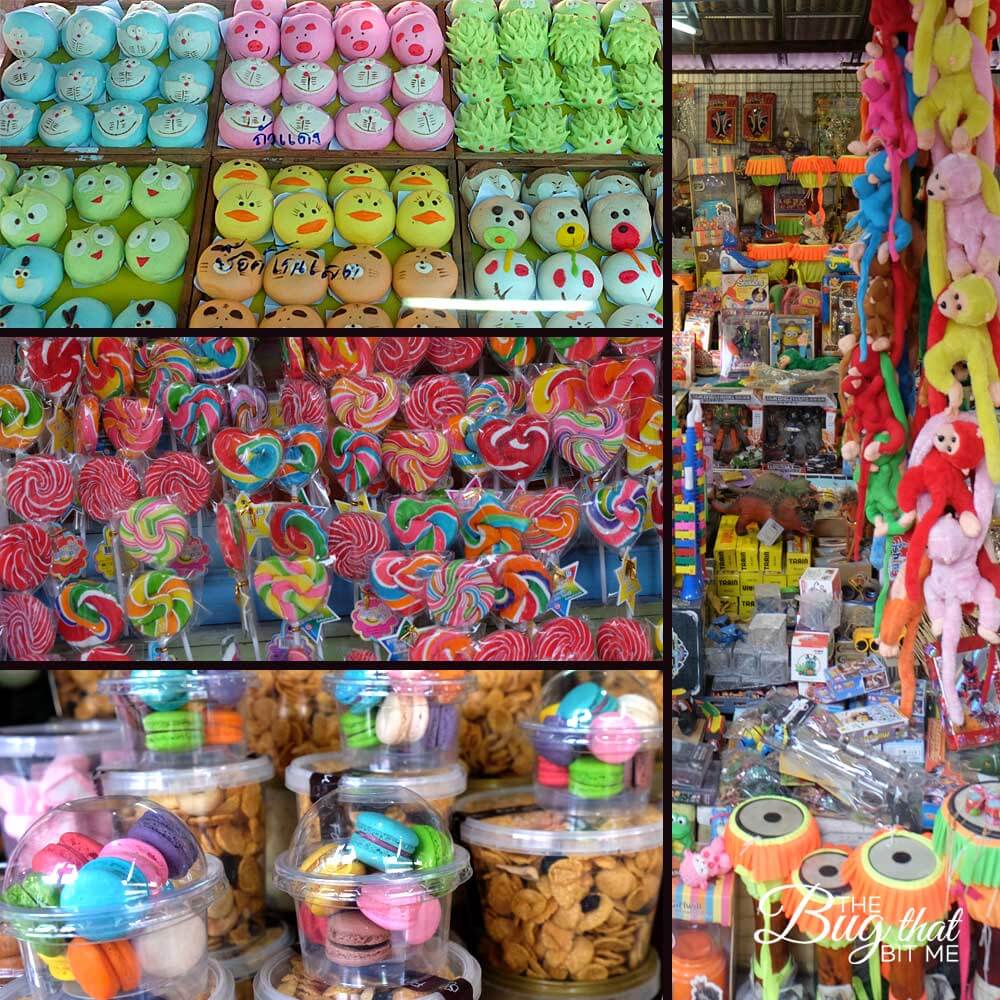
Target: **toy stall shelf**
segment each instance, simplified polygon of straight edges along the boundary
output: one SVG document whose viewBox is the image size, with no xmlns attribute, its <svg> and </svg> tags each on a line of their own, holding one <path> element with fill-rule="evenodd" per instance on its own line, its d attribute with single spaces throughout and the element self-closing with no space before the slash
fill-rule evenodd
<svg viewBox="0 0 1000 1000">
<path fill-rule="evenodd" d="M 712 467 L 759 468 L 762 460 L 761 451 L 763 436 L 763 405 L 759 394 L 748 389 L 698 387 L 691 390 L 690 400 L 698 399 L 702 405 L 705 436 L 707 471 L 710 476 Z"/>
<path fill-rule="evenodd" d="M 822 475 L 836 475 L 840 470 L 841 462 L 836 446 L 836 425 L 838 405 L 834 397 L 817 395 L 792 395 L 777 393 L 763 393 L 763 467 L 777 472 Z"/>
</svg>

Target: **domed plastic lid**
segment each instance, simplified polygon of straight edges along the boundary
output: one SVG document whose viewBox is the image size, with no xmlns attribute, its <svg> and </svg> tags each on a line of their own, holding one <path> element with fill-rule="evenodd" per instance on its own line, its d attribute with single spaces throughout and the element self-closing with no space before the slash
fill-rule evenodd
<svg viewBox="0 0 1000 1000">
<path fill-rule="evenodd" d="M 445 703 L 455 701 L 463 697 L 474 684 L 474 679 L 468 670 L 371 670 L 356 669 L 335 671 L 324 678 L 324 688 L 342 705 L 362 709 L 375 706 L 391 693 L 421 695 Z"/>
<path fill-rule="evenodd" d="M 121 725 L 117 721 L 93 720 L 89 721 L 56 720 L 43 724 L 0 728 L 0 758 L 54 758 L 60 756 L 94 756 L 125 750 Z"/>
<path fill-rule="evenodd" d="M 467 775 L 465 769 L 457 763 L 444 768 L 403 775 L 395 775 L 351 769 L 355 766 L 347 755 L 325 752 L 297 758 L 290 763 L 285 772 L 285 786 L 296 794 L 311 796 L 315 793 L 313 785 L 313 777 L 335 776 L 337 784 L 400 785 L 416 793 L 424 799 L 430 801 L 446 798 L 454 798 L 462 794 L 467 786 Z"/>
<path fill-rule="evenodd" d="M 423 798 L 399 785 L 346 784 L 312 804 L 296 828 L 290 849 L 275 859 L 274 884 L 298 901 L 307 899 L 314 904 L 355 904 L 366 890 L 391 894 L 397 903 L 426 894 L 441 898 L 472 877 L 468 851 L 453 843 L 441 818 Z"/>
<path fill-rule="evenodd" d="M 248 687 L 256 685 L 258 679 L 252 672 L 238 670 L 138 669 L 130 671 L 116 671 L 115 675 L 101 680 L 97 687 L 103 694 L 128 696 L 140 700 L 155 710 L 181 707 L 188 701 L 206 701 L 222 705 L 236 705 L 242 698 Z"/>
<path fill-rule="evenodd" d="M 107 794 L 140 796 L 153 795 L 177 795 L 215 789 L 231 788 L 270 780 L 276 771 L 270 757 L 253 756 L 243 761 L 183 768 L 161 768 L 142 770 L 123 768 L 103 768 L 97 771 L 102 790 Z"/>
<path fill-rule="evenodd" d="M 124 796 L 79 799 L 49 811 L 26 830 L 9 860 L 0 897 L 0 922 L 16 937 L 38 948 L 57 946 L 76 935 L 92 941 L 106 941 L 133 935 L 139 931 L 171 924 L 206 909 L 224 892 L 224 875 L 221 862 L 213 856 L 206 856 L 181 820 L 151 801 Z"/>
</svg>

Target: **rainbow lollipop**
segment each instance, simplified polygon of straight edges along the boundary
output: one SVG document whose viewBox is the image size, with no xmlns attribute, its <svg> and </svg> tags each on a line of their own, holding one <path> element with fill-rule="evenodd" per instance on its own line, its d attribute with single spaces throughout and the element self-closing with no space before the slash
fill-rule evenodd
<svg viewBox="0 0 1000 1000">
<path fill-rule="evenodd" d="M 120 538 L 125 552 L 134 559 L 161 568 L 175 560 L 180 554 L 190 534 L 188 522 L 185 516 L 177 506 L 165 499 L 155 497 L 140 500 L 127 509 L 122 516 L 120 528 Z"/>
<path fill-rule="evenodd" d="M 200 381 L 212 384 L 221 384 L 234 381 L 246 366 L 250 356 L 250 339 L 246 337 L 184 337 L 183 342 L 193 355 L 195 368 Z"/>
<path fill-rule="evenodd" d="M 158 639 L 168 638 L 177 634 L 186 626 L 193 612 L 194 600 L 190 587 L 182 578 L 166 571 L 158 570 L 142 574 L 133 581 L 128 591 L 125 608 L 129 620 L 143 635 Z"/>
<path fill-rule="evenodd" d="M 282 462 L 277 474 L 276 483 L 281 489 L 293 494 L 302 489 L 316 474 L 322 461 L 325 444 L 325 430 L 303 424 L 284 430 L 281 435 L 284 440 L 284 450 Z"/>
<path fill-rule="evenodd" d="M 226 403 L 220 391 L 210 386 L 200 385 L 190 385 L 180 382 L 171 382 L 162 397 L 165 416 L 168 424 L 185 446 L 191 448 L 201 444 L 214 434 L 221 426 L 226 410 Z"/>
<path fill-rule="evenodd" d="M 65 641 L 77 648 L 84 649 L 116 641 L 124 632 L 124 614 L 118 601 L 104 585 L 90 580 L 68 583 L 60 589 L 56 606 L 59 633 Z"/>
<path fill-rule="evenodd" d="M 17 385 L 1 385 L 0 390 L 0 448 L 15 451 L 26 449 L 40 436 L 44 426 L 44 403 L 41 396 L 33 390 Z"/>
<path fill-rule="evenodd" d="M 530 550 L 556 556 L 566 549 L 575 539 L 579 530 L 581 517 L 579 500 L 572 488 L 559 486 L 538 493 L 519 493 L 512 498 L 511 507 L 514 512 L 530 519 L 530 524 L 524 533 L 524 546 Z"/>
<path fill-rule="evenodd" d="M 587 522 L 596 538 L 604 544 L 619 551 L 627 551 L 639 538 L 643 531 L 648 505 L 648 496 L 645 484 L 641 480 L 625 479 L 618 482 L 598 487 L 586 509 Z"/>
<path fill-rule="evenodd" d="M 235 428 L 225 428 L 214 438 L 212 445 L 213 459 L 222 476 L 238 489 L 251 493 L 261 489 L 274 479 L 281 467 L 284 453 L 283 441 L 274 431 L 260 430 L 249 434 Z"/>
<path fill-rule="evenodd" d="M 146 454 L 154 448 L 160 437 L 163 425 L 163 413 L 146 397 L 114 397 L 105 402 L 103 417 L 105 430 L 111 443 L 122 456 L 128 459 L 136 459 Z"/>
<path fill-rule="evenodd" d="M 486 563 L 466 560 L 454 560 L 440 567 L 428 578 L 426 588 L 426 600 L 428 609 L 434 621 L 440 625 L 471 630 L 483 621 L 493 608 L 502 591 L 494 582 Z"/>
<path fill-rule="evenodd" d="M 270 611 L 286 622 L 297 624 L 316 616 L 324 607 L 330 591 L 330 583 L 326 571 L 319 562 L 308 558 L 291 559 L 275 556 L 263 560 L 254 571 L 253 582 L 258 595 Z"/>
<path fill-rule="evenodd" d="M 616 409 L 609 407 L 597 407 L 586 413 L 574 410 L 557 414 L 552 420 L 552 428 L 554 445 L 564 460 L 574 468 L 587 474 L 593 475 L 605 469 L 615 458 L 621 450 L 625 437 L 625 420 Z"/>
<path fill-rule="evenodd" d="M 472 559 L 485 555 L 499 555 L 523 551 L 522 536 L 530 526 L 530 519 L 505 507 L 496 493 L 485 492 L 477 497 L 471 508 L 462 512 L 462 534 L 466 557 Z"/>
<path fill-rule="evenodd" d="M 95 395 L 102 401 L 116 396 L 125 396 L 131 393 L 133 385 L 132 360 L 132 348 L 125 339 L 116 337 L 90 337 L 87 341 L 84 356 L 83 379 L 83 392 Z"/>
<path fill-rule="evenodd" d="M 377 478 L 382 468 L 382 442 L 376 435 L 343 427 L 336 427 L 331 435 L 328 450 L 328 459 L 335 480 L 348 495 L 364 493 Z"/>
<path fill-rule="evenodd" d="M 521 624 L 535 620 L 547 611 L 552 597 L 552 582 L 548 570 L 537 558 L 529 554 L 519 553 L 502 557 L 493 567 L 494 580 L 501 590 L 496 602 L 497 612 L 501 618 L 513 624 Z"/>
<path fill-rule="evenodd" d="M 387 521 L 392 536 L 406 548 L 412 548 L 418 551 L 446 551 L 458 535 L 459 525 L 459 514 L 454 504 L 442 497 L 422 498 L 405 496 L 394 499 L 389 506 Z"/>
<path fill-rule="evenodd" d="M 273 509 L 269 523 L 270 538 L 275 551 L 279 555 L 291 557 L 303 557 L 325 561 L 329 554 L 327 534 L 321 522 L 322 509 L 309 507 L 301 504 L 279 504 Z"/>
</svg>

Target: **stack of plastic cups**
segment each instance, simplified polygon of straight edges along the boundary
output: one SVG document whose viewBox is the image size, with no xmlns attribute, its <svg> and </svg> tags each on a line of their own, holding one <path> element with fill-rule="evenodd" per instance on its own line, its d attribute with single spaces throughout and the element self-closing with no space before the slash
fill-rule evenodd
<svg viewBox="0 0 1000 1000">
<path fill-rule="evenodd" d="M 555 675 L 545 686 L 531 721 L 523 723 L 536 751 L 534 786 L 470 796 L 456 804 L 461 840 L 471 853 L 480 904 L 469 912 L 481 914 L 483 926 L 463 928 L 472 940 L 479 940 L 486 996 L 549 999 L 580 995 L 592 1000 L 651 1000 L 662 992 L 658 961 L 650 946 L 663 869 L 663 809 L 650 804 L 655 754 L 662 741 L 661 715 L 647 689 L 628 671 L 568 670 Z"/>
<path fill-rule="evenodd" d="M 76 799 L 97 795 L 94 780 L 95 769 L 114 760 L 122 751 L 120 728 L 112 722 L 53 721 L 48 724 L 0 728 L 0 826 L 5 856 L 9 858 L 21 837 L 31 824 L 51 808 Z M 0 932 L 0 983 L 21 976 L 23 969 L 19 946 L 12 936 Z"/>
<path fill-rule="evenodd" d="M 271 955 L 267 944 L 276 940 L 288 942 L 289 929 L 278 921 L 268 925 L 265 916 L 265 822 L 264 787 L 275 776 L 271 758 L 248 755 L 245 722 L 249 688 L 257 682 L 254 673 L 236 670 L 141 670 L 119 672 L 99 683 L 100 692 L 110 696 L 133 755 L 128 766 L 101 769 L 98 776 L 105 795 L 131 795 L 152 800 L 172 812 L 182 821 L 205 853 L 219 857 L 225 875 L 224 888 L 207 913 L 208 946 L 212 958 L 239 976 L 240 997 L 249 997 L 253 975 Z"/>
</svg>

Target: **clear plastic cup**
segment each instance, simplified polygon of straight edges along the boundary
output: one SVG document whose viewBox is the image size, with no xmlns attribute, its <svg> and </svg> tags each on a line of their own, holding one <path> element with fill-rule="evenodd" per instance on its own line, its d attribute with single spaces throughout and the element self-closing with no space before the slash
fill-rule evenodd
<svg viewBox="0 0 1000 1000">
<path fill-rule="evenodd" d="M 34 1000 L 49 1000 L 62 994 L 95 998 L 106 996 L 111 976 L 116 980 L 115 997 L 137 996 L 145 991 L 164 1000 L 190 1000 L 209 990 L 207 912 L 224 887 L 222 862 L 204 853 L 181 821 L 157 804 L 125 795 L 79 799 L 49 811 L 26 831 L 9 860 L 0 901 L 0 921 L 20 942 L 28 989 Z"/>
<path fill-rule="evenodd" d="M 269 923 L 261 935 L 244 948 L 231 947 L 213 952 L 212 957 L 218 962 L 235 984 L 235 1000 L 253 1000 L 253 983 L 260 970 L 277 958 L 291 956 L 292 932 L 285 922 L 278 920 Z"/>
<path fill-rule="evenodd" d="M 576 669 L 559 672 L 546 683 L 532 721 L 521 723 L 533 742 L 536 755 L 534 781 L 538 804 L 573 813 L 605 814 L 617 809 L 634 809 L 648 803 L 653 785 L 656 750 L 662 745 L 662 724 L 659 710 L 645 686 L 629 671 Z"/>
<path fill-rule="evenodd" d="M 299 823 L 289 849 L 276 860 L 274 882 L 295 900 L 300 947 L 306 975 L 333 986 L 401 986 L 415 974 L 434 974 L 446 961 L 453 891 L 472 876 L 467 850 L 453 844 L 441 817 L 421 797 L 400 786 L 342 785 L 310 807 Z"/>
<path fill-rule="evenodd" d="M 16 938 L 7 934 L 0 934 L 0 985 L 22 977 L 24 969 L 20 953 L 20 948 Z M 6 870 L 6 862 L 0 862 L 0 884 L 2 884 L 4 874 Z"/>
<path fill-rule="evenodd" d="M 341 751 L 355 764 L 366 770 L 398 774 L 442 768 L 457 761 L 461 705 L 473 681 L 466 670 L 342 670 L 327 676 L 325 686 L 338 702 Z"/>
<path fill-rule="evenodd" d="M 117 716 L 123 727 L 127 744 L 137 764 L 147 767 L 186 767 L 243 760 L 247 755 L 246 720 L 247 689 L 257 680 L 252 672 L 231 670 L 143 669 L 119 672 L 99 683 L 98 690 L 111 697 Z"/>
<path fill-rule="evenodd" d="M 183 821 L 203 851 L 219 857 L 225 873 L 224 889 L 208 911 L 209 946 L 212 951 L 233 946 L 244 947 L 263 932 L 266 902 L 264 881 L 265 821 L 263 787 L 274 775 L 273 763 L 267 758 L 250 758 L 241 762 L 182 769 L 132 770 L 105 769 L 98 776 L 104 794 L 123 794 L 146 797 L 169 810 Z"/>
<path fill-rule="evenodd" d="M 451 812 L 455 802 L 467 789 L 467 776 L 464 767 L 458 763 L 436 770 L 398 775 L 384 775 L 353 769 L 350 757 L 343 754 L 320 753 L 298 758 L 291 762 L 285 773 L 285 786 L 296 795 L 299 818 L 303 816 L 313 803 L 343 783 L 377 785 L 398 784 L 414 792 L 426 801 L 443 819 L 447 827 L 450 823 Z"/>
<path fill-rule="evenodd" d="M 570 987 L 601 984 L 615 990 L 647 962 L 663 871 L 663 817 L 660 809 L 649 805 L 632 812 L 590 817 L 582 830 L 579 818 L 526 801 L 523 790 L 466 796 L 455 808 L 462 815 L 461 838 L 471 853 L 480 903 L 462 931 L 480 942 L 479 955 L 490 975 L 546 983 L 559 997 L 578 996 Z M 476 913 L 483 927 L 471 925 Z"/>
<path fill-rule="evenodd" d="M 112 721 L 87 721 L 58 720 L 42 724 L 0 728 L 0 816 L 5 854 L 9 859 L 17 842 L 30 825 L 51 808 L 79 798 L 92 797 L 97 793 L 93 776 L 96 767 L 123 759 L 125 755 L 121 728 Z"/>
<path fill-rule="evenodd" d="M 309 978 L 304 971 L 302 960 L 296 956 L 279 956 L 272 959 L 260 972 L 254 982 L 253 1000 L 312 1000 L 325 995 L 325 985 Z M 416 994 L 420 1000 L 465 1000 L 460 989 L 467 983 L 470 988 L 467 1000 L 480 1000 L 482 993 L 482 973 L 478 962 L 468 951 L 455 942 L 450 942 L 447 948 L 445 965 L 432 974 L 439 978 L 459 984 L 457 988 L 450 987 L 440 990 L 429 985 Z M 362 1000 L 362 988 L 344 987 L 335 994 L 337 1000 Z"/>
<path fill-rule="evenodd" d="M 611 981 L 572 984 L 561 982 L 555 985 L 491 973 L 484 974 L 484 989 L 489 1000 L 658 1000 L 663 994 L 662 968 L 659 957 L 655 951 L 651 951 L 647 961 L 638 969 L 626 976 L 618 977 Z"/>
<path fill-rule="evenodd" d="M 474 684 L 462 706 L 462 723 L 460 733 L 460 756 L 468 769 L 470 782 L 502 779 L 527 780 L 532 772 L 534 757 L 531 741 L 520 727 L 520 722 L 532 718 L 534 707 L 540 696 L 543 672 L 538 669 L 519 670 L 473 670 Z"/>
</svg>

